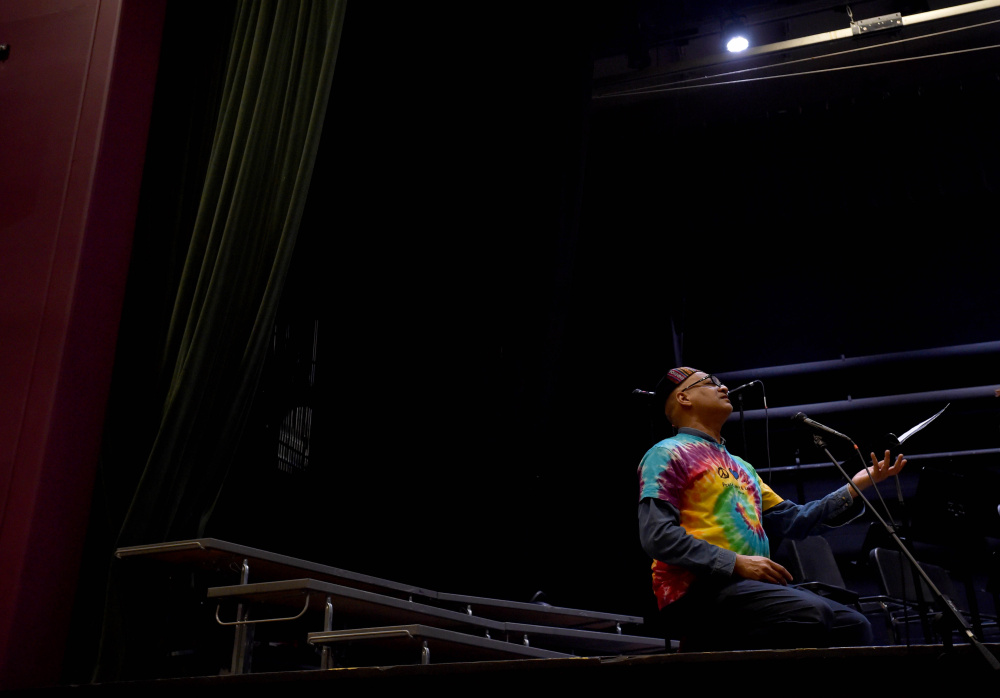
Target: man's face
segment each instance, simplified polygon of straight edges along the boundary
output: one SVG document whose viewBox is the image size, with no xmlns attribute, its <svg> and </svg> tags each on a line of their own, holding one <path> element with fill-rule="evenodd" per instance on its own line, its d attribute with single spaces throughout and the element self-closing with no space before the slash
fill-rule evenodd
<svg viewBox="0 0 1000 698">
<path fill-rule="evenodd" d="M 718 380 L 715 376 L 699 371 L 688 378 L 677 390 L 685 394 L 696 414 L 705 415 L 723 415 L 727 418 L 732 412 L 733 408 L 728 396 L 728 388 Z"/>
</svg>

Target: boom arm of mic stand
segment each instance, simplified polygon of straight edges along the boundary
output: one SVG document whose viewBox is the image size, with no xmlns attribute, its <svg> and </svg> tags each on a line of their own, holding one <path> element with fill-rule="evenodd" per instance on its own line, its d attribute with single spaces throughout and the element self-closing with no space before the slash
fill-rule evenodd
<svg viewBox="0 0 1000 698">
<path fill-rule="evenodd" d="M 925 582 L 934 598 L 953 619 L 956 627 L 979 651 L 993 670 L 1000 670 L 1000 662 L 975 636 L 970 625 L 954 605 L 952 601 L 938 589 L 924 569 L 919 564 L 896 533 L 894 528 L 882 517 L 860 490 L 855 489 L 856 494 L 861 497 L 866 506 L 875 516 L 885 529 L 901 553 L 909 562 L 915 571 Z M 851 487 L 852 479 L 837 460 L 830 452 L 822 437 L 814 434 L 814 441 L 826 454 Z M 856 444 L 851 444 L 857 449 Z"/>
</svg>

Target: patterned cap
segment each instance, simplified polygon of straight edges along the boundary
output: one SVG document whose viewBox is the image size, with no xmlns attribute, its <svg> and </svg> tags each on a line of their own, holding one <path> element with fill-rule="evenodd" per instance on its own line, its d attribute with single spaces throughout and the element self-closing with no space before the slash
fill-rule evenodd
<svg viewBox="0 0 1000 698">
<path fill-rule="evenodd" d="M 674 389 L 692 375 L 700 370 L 688 367 L 678 367 L 670 370 L 659 381 L 654 391 L 658 399 L 665 401 L 668 396 L 672 393 Z"/>
</svg>

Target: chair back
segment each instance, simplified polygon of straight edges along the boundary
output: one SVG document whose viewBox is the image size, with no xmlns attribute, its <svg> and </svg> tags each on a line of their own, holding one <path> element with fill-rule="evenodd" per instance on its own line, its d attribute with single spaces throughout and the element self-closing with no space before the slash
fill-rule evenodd
<svg viewBox="0 0 1000 698">
<path fill-rule="evenodd" d="M 912 568 L 911 563 L 898 552 L 883 548 L 875 548 L 869 553 L 883 592 L 888 596 L 910 603 L 919 604 L 933 604 L 934 598 L 928 585 Z M 951 599 L 957 608 L 963 610 L 960 600 L 956 598 L 954 586 L 949 573 L 942 567 L 930 563 L 920 562 L 920 566 L 941 593 Z"/>
<path fill-rule="evenodd" d="M 802 540 L 790 541 L 790 547 L 799 573 L 803 581 L 816 581 L 839 587 L 846 587 L 845 583 L 834 555 L 827 540 L 821 536 L 811 536 Z"/>
</svg>

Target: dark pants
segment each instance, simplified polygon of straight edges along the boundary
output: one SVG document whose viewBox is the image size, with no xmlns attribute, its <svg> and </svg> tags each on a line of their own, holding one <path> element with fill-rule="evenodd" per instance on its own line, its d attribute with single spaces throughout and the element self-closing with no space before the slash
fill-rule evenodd
<svg viewBox="0 0 1000 698">
<path fill-rule="evenodd" d="M 872 628 L 864 615 L 852 608 L 805 590 L 751 580 L 739 579 L 720 584 L 703 582 L 695 585 L 679 600 L 660 611 L 670 638 L 681 639 L 681 651 L 860 646 L 872 644 Z"/>
</svg>

